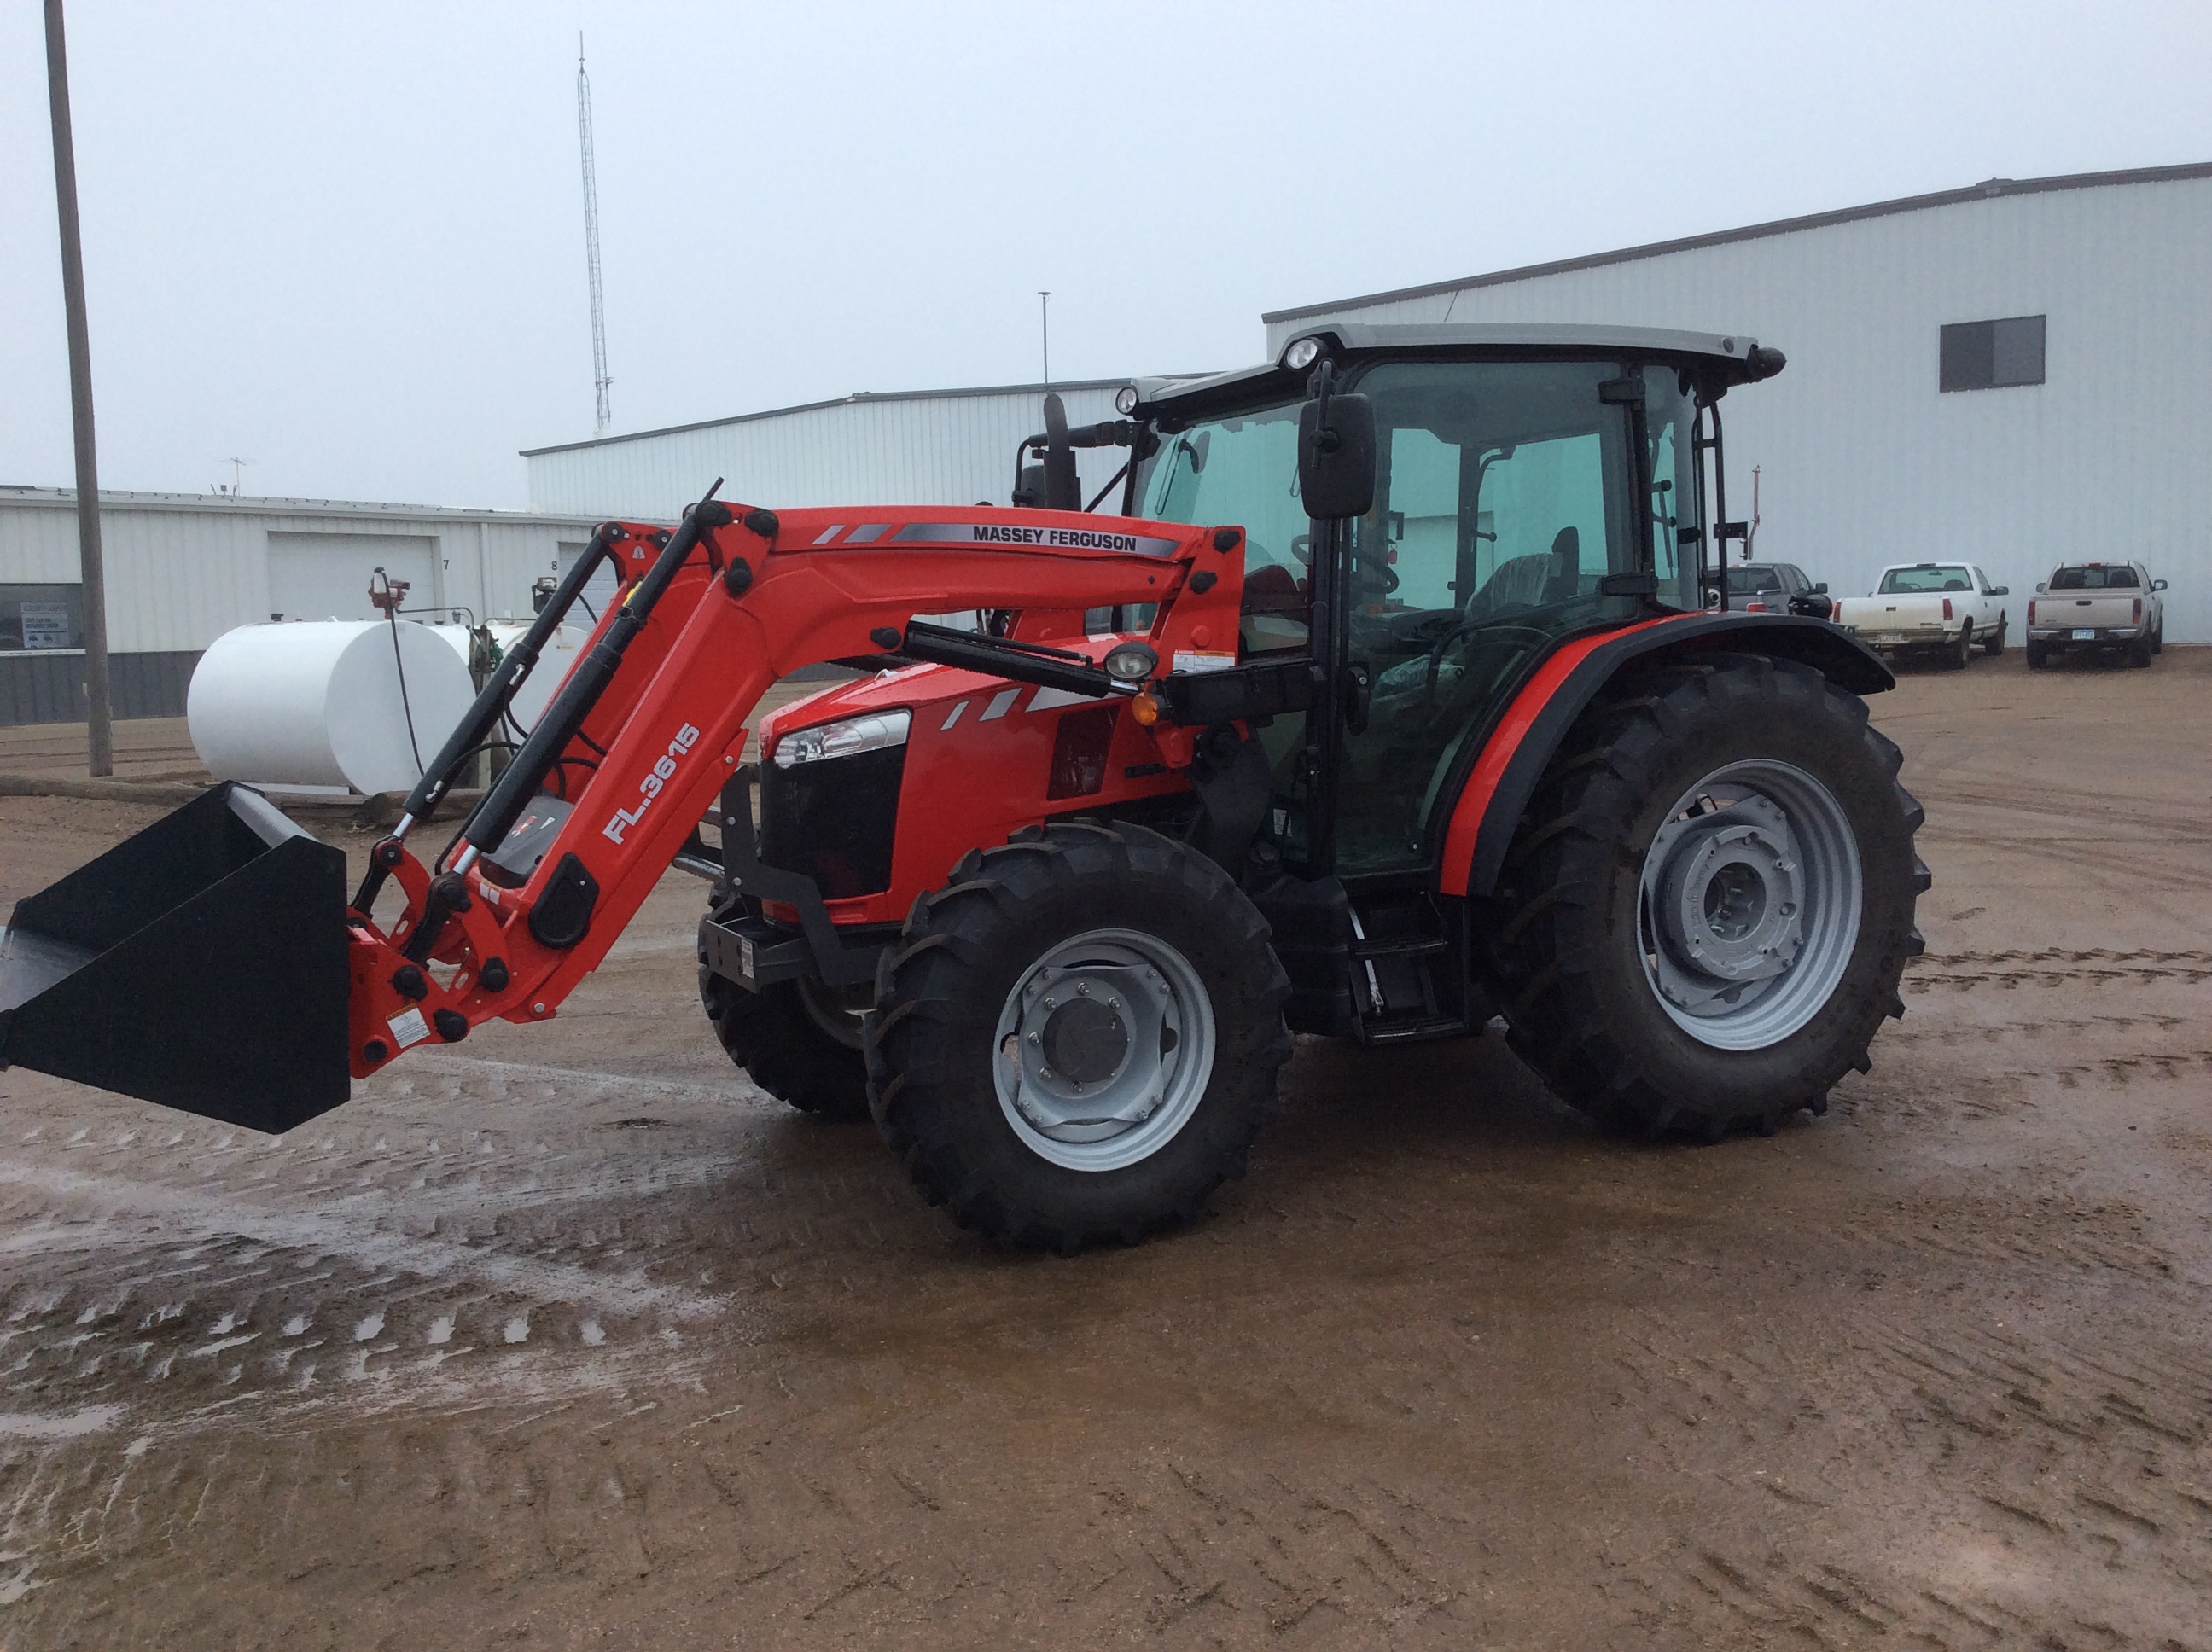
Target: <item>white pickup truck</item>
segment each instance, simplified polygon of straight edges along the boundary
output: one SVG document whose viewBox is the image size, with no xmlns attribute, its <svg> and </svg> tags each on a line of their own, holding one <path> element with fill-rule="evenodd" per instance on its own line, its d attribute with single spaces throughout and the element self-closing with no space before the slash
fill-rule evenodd
<svg viewBox="0 0 2212 1652">
<path fill-rule="evenodd" d="M 2053 653 L 2124 650 L 2131 665 L 2148 668 L 2154 654 L 2162 651 L 2162 598 L 2167 581 L 2150 579 L 2142 563 L 2130 562 L 2066 564 L 2056 568 L 2050 580 L 2037 586 L 2037 596 L 2028 604 L 2026 653 L 2029 669 L 2041 669 Z"/>
<path fill-rule="evenodd" d="M 1954 668 L 1964 668 L 1977 642 L 1991 656 L 2002 654 L 2007 636 L 2006 586 L 1992 585 L 1978 565 L 1932 562 L 1891 566 L 1883 571 L 1875 592 L 1864 598 L 1847 598 L 1838 604 L 1833 620 L 1869 646 L 1886 653 L 1937 653 Z"/>
</svg>

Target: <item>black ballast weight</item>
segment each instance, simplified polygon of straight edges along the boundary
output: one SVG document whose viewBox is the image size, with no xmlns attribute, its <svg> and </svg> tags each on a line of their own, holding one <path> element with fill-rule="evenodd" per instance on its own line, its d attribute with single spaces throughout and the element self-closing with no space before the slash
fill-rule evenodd
<svg viewBox="0 0 2212 1652">
<path fill-rule="evenodd" d="M 0 1066 L 14 1064 L 263 1132 L 282 1133 L 340 1104 L 349 1096 L 345 856 L 298 828 L 258 793 L 227 783 L 196 799 L 15 908 L 0 946 Z"/>
</svg>

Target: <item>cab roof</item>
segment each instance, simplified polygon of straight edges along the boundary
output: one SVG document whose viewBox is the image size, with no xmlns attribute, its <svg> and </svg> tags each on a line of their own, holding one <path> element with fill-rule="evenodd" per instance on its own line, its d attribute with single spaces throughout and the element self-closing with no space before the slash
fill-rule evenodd
<svg viewBox="0 0 2212 1652">
<path fill-rule="evenodd" d="M 1317 319 L 1285 342 L 1285 349 L 1304 338 L 1320 338 L 1328 355 L 1338 360 L 1372 353 L 1425 353 L 1512 355 L 1554 353 L 1571 356 L 1622 355 L 1674 361 L 1691 367 L 1718 390 L 1766 375 L 1754 371 L 1750 358 L 1759 342 L 1747 335 L 1718 335 L 1668 329 L 1575 324 L 1449 324 L 1382 325 Z M 1308 370 L 1291 370 L 1278 361 L 1197 378 L 1142 378 L 1135 381 L 1139 413 L 1175 416 L 1218 402 L 1240 401 L 1279 379 L 1285 394 L 1295 394 L 1304 384 Z"/>
</svg>

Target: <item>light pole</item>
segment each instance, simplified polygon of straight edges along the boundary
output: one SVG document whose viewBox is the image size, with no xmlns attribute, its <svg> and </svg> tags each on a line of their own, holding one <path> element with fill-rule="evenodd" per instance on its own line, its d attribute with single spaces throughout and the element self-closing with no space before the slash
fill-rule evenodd
<svg viewBox="0 0 2212 1652">
<path fill-rule="evenodd" d="M 66 62 L 62 0 L 44 0 L 53 154 L 59 222 L 70 380 L 84 629 L 88 773 L 96 778 L 112 773 L 112 732 L 88 338 Z"/>
<path fill-rule="evenodd" d="M 1050 385 L 1048 304 L 1050 295 L 1049 289 L 1040 289 L 1039 294 L 1041 303 L 1041 320 L 1042 357 L 1042 381 L 1047 386 Z"/>
</svg>

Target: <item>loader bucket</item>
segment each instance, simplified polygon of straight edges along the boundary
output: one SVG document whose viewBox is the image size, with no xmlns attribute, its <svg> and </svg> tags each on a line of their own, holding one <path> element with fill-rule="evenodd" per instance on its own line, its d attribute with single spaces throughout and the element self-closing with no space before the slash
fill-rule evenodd
<svg viewBox="0 0 2212 1652">
<path fill-rule="evenodd" d="M 279 1133 L 345 1101 L 349 1094 L 345 856 L 303 832 L 258 793 L 226 784 L 194 800 L 15 908 L 0 944 L 0 1066 L 17 1065 L 239 1126 Z"/>
</svg>

